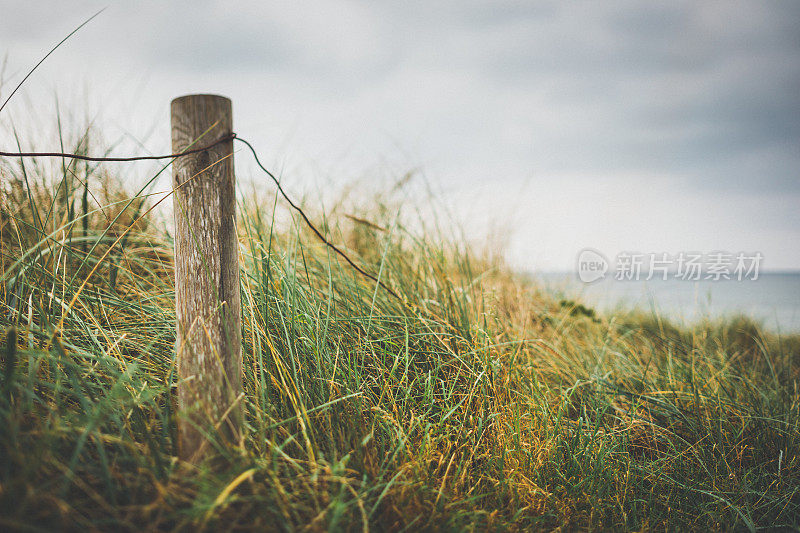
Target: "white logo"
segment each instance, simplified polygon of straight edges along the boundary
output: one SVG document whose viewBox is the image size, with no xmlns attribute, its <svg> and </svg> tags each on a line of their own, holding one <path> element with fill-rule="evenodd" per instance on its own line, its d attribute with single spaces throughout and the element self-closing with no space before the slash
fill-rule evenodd
<svg viewBox="0 0 800 533">
<path fill-rule="evenodd" d="M 579 253 L 577 263 L 577 271 L 579 279 L 585 283 L 590 283 L 598 280 L 604 277 L 609 267 L 609 262 L 601 253 L 593 249 L 586 248 Z"/>
<path fill-rule="evenodd" d="M 643 253 L 623 251 L 617 254 L 612 265 L 603 254 L 593 248 L 585 248 L 578 253 L 576 268 L 578 278 L 585 283 L 591 283 L 606 277 L 610 269 L 614 279 L 618 281 L 649 281 L 653 279 L 669 280 L 668 279 L 696 281 L 758 280 L 760 267 L 764 257 L 761 252 L 741 252 L 735 253 L 720 251 L 710 253 L 690 252 L 681 252 L 677 254 L 663 253 Z"/>
</svg>

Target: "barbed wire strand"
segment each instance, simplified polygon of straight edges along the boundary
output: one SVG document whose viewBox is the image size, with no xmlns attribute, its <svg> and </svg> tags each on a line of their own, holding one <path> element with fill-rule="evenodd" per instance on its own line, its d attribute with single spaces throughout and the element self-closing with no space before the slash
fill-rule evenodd
<svg viewBox="0 0 800 533">
<path fill-rule="evenodd" d="M 374 281 L 402 303 L 403 299 L 399 295 L 376 277 L 364 270 L 355 263 L 340 249 L 335 245 L 326 239 L 311 221 L 302 209 L 291 200 L 282 187 L 279 181 L 274 174 L 267 169 L 260 161 L 256 151 L 252 145 L 246 140 L 240 137 L 234 139 L 245 144 L 251 152 L 257 165 L 272 179 L 281 195 L 293 209 L 299 213 L 309 227 L 322 242 L 339 255 L 353 268 L 361 274 L 371 280 Z"/>
<path fill-rule="evenodd" d="M 235 133 L 231 133 L 205 146 L 172 154 L 152 156 L 110 157 L 97 157 L 72 153 L 52 152 L 12 152 L 0 151 L 0 156 L 21 158 L 28 157 L 58 157 L 97 162 L 126 162 L 146 160 L 156 160 L 182 157 L 204 151 L 228 141 L 236 140 L 246 145 L 252 154 L 257 166 L 270 177 L 275 184 L 280 194 L 284 199 L 302 218 L 306 224 L 320 241 L 342 258 L 355 270 L 363 276 L 373 281 L 401 303 L 405 302 L 402 297 L 378 278 L 366 271 L 354 262 L 344 251 L 328 240 L 296 203 L 292 201 L 281 185 L 280 180 L 262 164 L 254 147 L 246 140 L 240 137 Z"/>
<path fill-rule="evenodd" d="M 180 157 L 197 153 L 204 151 L 224 142 L 232 140 L 236 137 L 236 133 L 231 133 L 205 146 L 184 151 L 172 154 L 152 156 L 112 157 L 98 157 L 71 153 L 51 152 L 10 152 L 0 151 L 0 156 L 11 157 L 59 157 L 96 162 L 126 162 L 146 160 L 156 160 Z"/>
</svg>

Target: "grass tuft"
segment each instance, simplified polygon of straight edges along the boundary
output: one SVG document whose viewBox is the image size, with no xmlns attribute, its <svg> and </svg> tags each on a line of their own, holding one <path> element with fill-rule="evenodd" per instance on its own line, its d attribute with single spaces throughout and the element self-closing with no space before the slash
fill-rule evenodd
<svg viewBox="0 0 800 533">
<path fill-rule="evenodd" d="M 239 206 L 246 440 L 242 449 L 219 445 L 226 462 L 193 466 L 176 460 L 175 331 L 172 238 L 157 210 L 133 224 L 154 202 L 148 195 L 131 196 L 100 168 L 66 163 L 59 168 L 3 161 L 0 206 L 0 327 L 4 333 L 0 406 L 0 529 L 170 530 L 528 530 L 532 529 L 731 530 L 800 527 L 800 336 L 775 336 L 744 316 L 678 327 L 663 317 L 632 311 L 605 316 L 579 302 L 556 299 L 496 259 L 444 238 L 421 221 L 403 221 L 390 197 L 377 198 L 372 209 L 338 210 L 325 216 L 327 229 L 361 264 L 409 302 L 406 306 L 338 260 L 300 226 L 274 224 L 276 200 L 249 196 Z"/>
</svg>

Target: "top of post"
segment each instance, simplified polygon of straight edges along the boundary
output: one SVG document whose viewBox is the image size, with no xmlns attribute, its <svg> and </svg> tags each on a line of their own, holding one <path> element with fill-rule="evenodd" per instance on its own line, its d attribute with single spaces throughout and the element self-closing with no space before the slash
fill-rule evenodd
<svg viewBox="0 0 800 533">
<path fill-rule="evenodd" d="M 232 112 L 232 103 L 230 99 L 224 96 L 212 94 L 190 94 L 174 98 L 171 103 L 171 110 L 173 114 L 176 112 L 183 113 L 187 112 L 196 113 L 206 113 L 210 112 L 214 114 L 221 113 L 230 116 Z"/>
<path fill-rule="evenodd" d="M 230 98 L 221 95 L 213 94 L 208 94 L 202 93 L 200 94 L 189 94 L 177 97 L 172 100 L 172 105 L 175 105 L 177 103 L 188 103 L 189 100 L 197 99 L 198 100 L 214 100 L 227 102 L 229 105 L 231 101 Z"/>
<path fill-rule="evenodd" d="M 175 153 L 182 152 L 203 138 L 202 143 L 212 142 L 232 133 L 232 104 L 230 99 L 224 96 L 209 94 L 191 94 L 172 99 L 171 107 L 172 148 Z M 219 157 L 230 154 L 232 147 L 232 139 L 214 147 L 206 155 L 215 154 Z M 182 167 L 189 162 L 181 160 L 177 162 L 177 166 Z M 228 158 L 231 163 L 233 158 Z"/>
</svg>

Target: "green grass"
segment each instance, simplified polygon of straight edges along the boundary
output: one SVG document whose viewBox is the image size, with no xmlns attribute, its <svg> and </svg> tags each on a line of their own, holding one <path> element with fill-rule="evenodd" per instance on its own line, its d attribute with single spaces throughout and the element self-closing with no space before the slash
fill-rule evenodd
<svg viewBox="0 0 800 533">
<path fill-rule="evenodd" d="M 221 444 L 215 451 L 225 459 L 192 466 L 176 460 L 175 325 L 171 237 L 157 210 L 132 223 L 156 201 L 151 196 L 126 196 L 107 166 L 0 161 L 0 237 L 2 306 L 0 310 L 0 529 L 11 530 L 302 530 L 588 530 L 748 530 L 800 526 L 800 337 L 773 335 L 745 317 L 678 327 L 661 318 L 636 312 L 605 316 L 578 302 L 556 300 L 488 254 L 475 252 L 418 221 L 407 226 L 391 197 L 369 199 L 373 208 L 314 215 L 357 261 L 408 300 L 404 305 L 342 263 L 300 226 L 273 224 L 273 213 L 285 208 L 273 198 L 248 196 L 239 206 L 246 437 L 243 449 Z"/>
</svg>

